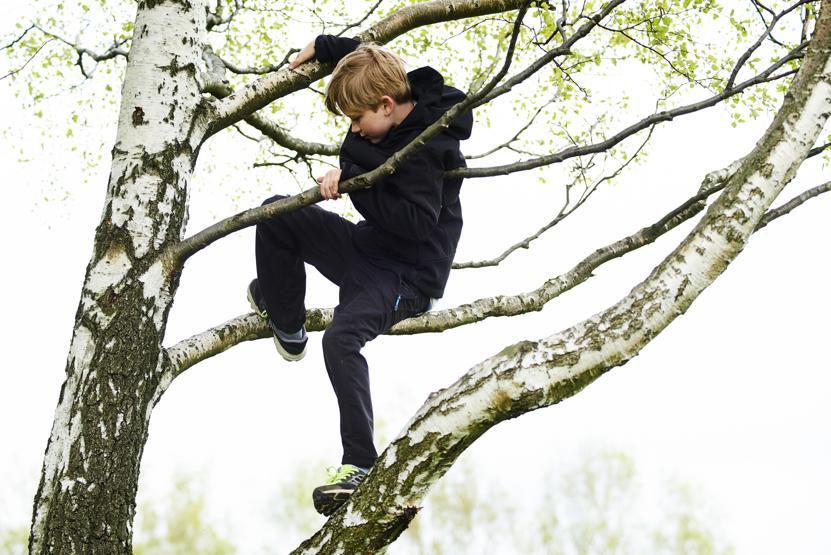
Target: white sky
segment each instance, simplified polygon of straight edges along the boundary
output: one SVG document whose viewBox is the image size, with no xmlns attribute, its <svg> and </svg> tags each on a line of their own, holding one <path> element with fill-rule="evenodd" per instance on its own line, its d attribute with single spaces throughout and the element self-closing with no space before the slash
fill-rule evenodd
<svg viewBox="0 0 831 555">
<path fill-rule="evenodd" d="M 827 526 L 831 493 L 830 378 L 827 351 L 829 314 L 827 238 L 831 194 L 811 201 L 759 233 L 726 272 L 671 326 L 625 366 L 614 370 L 571 400 L 499 425 L 476 442 L 462 458 L 521 498 L 534 496 L 545 471 L 565 468 L 589 449 L 611 448 L 632 454 L 642 476 L 654 479 L 653 488 L 672 476 L 691 482 L 739 554 L 831 553 Z M 175 472 L 203 475 L 214 518 L 227 523 L 237 544 L 262 536 L 279 481 L 300 465 L 340 460 L 336 405 L 322 362 L 319 334 L 312 334 L 307 359 L 295 364 L 282 363 L 268 341 L 248 342 L 193 368 L 175 382 L 155 411 L 142 466 L 139 498 L 165 492 Z M 0 235 L 6 260 L 0 279 L 6 317 L 1 321 L 4 358 L 0 378 L 0 506 L 0 528 L 26 524 L 59 391 L 79 292 L 103 201 L 108 168 L 105 163 L 86 187 L 77 186 L 81 170 L 72 153 L 31 150 L 32 162 L 22 165 L 4 146 L 0 157 L 6 176 L 0 215 Z M 648 163 L 630 168 L 618 185 L 603 189 L 578 213 L 497 268 L 457 271 L 451 276 L 443 307 L 485 296 L 526 291 L 571 266 L 594 249 L 650 223 L 695 192 L 703 176 L 751 150 L 767 122 L 732 129 L 722 108 L 683 118 L 657 129 Z M 688 223 L 651 246 L 602 267 L 590 281 L 531 315 L 485 322 L 435 335 L 378 338 L 364 349 L 370 364 L 376 416 L 387 438 L 396 433 L 431 391 L 452 383 L 460 373 L 514 341 L 548 336 L 604 308 L 624 296 L 691 229 Z M 559 201 L 554 184 L 545 187 L 520 175 L 467 182 L 463 188 L 465 224 L 457 260 L 489 258 L 546 222 Z M 223 240 L 194 257 L 186 267 L 168 328 L 168 344 L 246 311 L 245 286 L 254 274 L 253 233 L 250 229 Z M 189 227 L 190 233 L 233 211 L 225 208 L 233 178 L 221 183 L 198 171 Z M 34 145 L 21 112 L 4 84 L 0 83 L 4 123 Z M 782 199 L 829 179 L 816 160 L 808 162 Z M 467 145 L 466 152 L 477 152 L 512 134 L 515 121 L 505 120 Z M 334 306 L 336 288 L 312 274 L 307 306 Z M 44 201 L 42 182 L 56 171 L 71 196 Z M 243 156 L 248 146 L 216 145 Z M 291 183 L 274 190 L 295 191 Z"/>
</svg>

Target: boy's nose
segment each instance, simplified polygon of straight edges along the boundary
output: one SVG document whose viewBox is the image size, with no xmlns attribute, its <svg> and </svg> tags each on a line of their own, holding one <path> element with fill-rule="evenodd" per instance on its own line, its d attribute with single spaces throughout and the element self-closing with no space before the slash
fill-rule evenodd
<svg viewBox="0 0 831 555">
<path fill-rule="evenodd" d="M 354 133 L 359 133 L 360 129 L 360 127 L 356 122 L 352 122 L 351 127 L 351 131 Z"/>
</svg>

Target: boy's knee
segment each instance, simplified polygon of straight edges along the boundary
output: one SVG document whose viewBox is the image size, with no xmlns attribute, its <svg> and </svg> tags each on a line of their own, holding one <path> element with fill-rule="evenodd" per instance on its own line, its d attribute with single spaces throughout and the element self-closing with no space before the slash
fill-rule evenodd
<svg viewBox="0 0 831 555">
<path fill-rule="evenodd" d="M 278 218 L 272 218 L 259 222 L 256 227 L 259 234 L 264 228 L 269 229 L 275 229 L 275 225 L 280 230 L 287 222 L 287 217 L 291 217 L 290 213 Z M 262 202 L 262 206 L 264 206 L 283 199 L 288 198 L 288 196 L 280 194 L 278 194 L 269 198 Z"/>
<path fill-rule="evenodd" d="M 322 339 L 322 348 L 325 356 L 337 355 L 335 353 L 341 353 L 360 350 L 360 341 L 348 329 L 343 327 L 330 325 L 324 332 Z"/>
</svg>

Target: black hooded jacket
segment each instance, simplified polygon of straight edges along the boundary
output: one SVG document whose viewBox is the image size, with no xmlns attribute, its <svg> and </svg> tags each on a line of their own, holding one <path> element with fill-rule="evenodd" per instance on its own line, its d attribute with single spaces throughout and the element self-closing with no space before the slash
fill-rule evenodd
<svg viewBox="0 0 831 555">
<path fill-rule="evenodd" d="M 462 212 L 459 197 L 462 178 L 444 179 L 444 171 L 466 166 L 465 161 L 459 149 L 459 141 L 470 137 L 473 120 L 471 112 L 467 112 L 454 120 L 447 129 L 429 141 L 399 165 L 396 171 L 371 188 L 350 193 L 351 200 L 364 219 L 358 223 L 353 238 L 354 247 L 380 265 L 396 271 L 430 297 L 440 298 L 443 294 L 462 228 Z M 407 73 L 415 106 L 398 126 L 393 127 L 376 145 L 349 130 L 340 149 L 341 182 L 376 168 L 439 118 L 452 106 L 465 98 L 464 92 L 444 84 L 442 75 L 430 67 L 423 67 Z M 315 41 L 315 55 L 318 61 L 336 63 L 359 45 L 357 40 L 320 34 Z"/>
</svg>

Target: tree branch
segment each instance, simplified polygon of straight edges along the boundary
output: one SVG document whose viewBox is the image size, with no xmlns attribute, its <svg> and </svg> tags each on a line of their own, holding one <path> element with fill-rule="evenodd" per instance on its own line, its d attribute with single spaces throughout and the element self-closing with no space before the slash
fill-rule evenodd
<svg viewBox="0 0 831 555">
<path fill-rule="evenodd" d="M 488 156 L 502 149 L 507 149 L 515 151 L 510 145 L 520 139 L 521 135 L 533 124 L 539 114 L 549 105 L 554 102 L 555 98 L 552 98 L 539 107 L 523 127 L 516 132 L 510 139 L 482 153 L 474 155 L 466 155 L 465 157 L 467 160 L 483 158 Z"/>
<path fill-rule="evenodd" d="M 81 56 L 85 54 L 97 62 L 108 60 L 119 56 L 128 57 L 129 52 L 121 47 L 128 42 L 129 39 L 124 39 L 120 41 L 114 41 L 113 45 L 107 50 L 102 53 L 97 52 L 77 44 L 52 32 L 46 30 L 38 25 L 33 26 L 45 35 L 62 42 L 73 49 Z"/>
<path fill-rule="evenodd" d="M 827 143 L 824 143 L 826 144 L 814 148 L 810 151 L 809 152 L 808 157 L 816 156 L 817 155 L 821 153 L 831 147 L 831 142 Z"/>
<path fill-rule="evenodd" d="M 328 144 L 306 141 L 292 136 L 275 122 L 259 114 L 253 114 L 245 119 L 246 123 L 255 128 L 279 145 L 304 155 L 314 155 L 312 154 L 337 156 L 339 152 L 339 145 L 333 144 Z"/>
<path fill-rule="evenodd" d="M 370 41 L 383 44 L 404 33 L 421 26 L 517 9 L 523 4 L 523 0 L 434 0 L 405 7 L 377 23 L 356 37 L 361 42 Z M 328 74 L 332 68 L 331 64 L 322 64 L 318 62 L 308 62 L 293 71 L 285 69 L 262 78 L 248 86 L 235 92 L 215 105 L 212 118 L 210 135 L 250 115 L 274 100 L 302 88 Z"/>
<path fill-rule="evenodd" d="M 487 297 L 455 308 L 432 312 L 400 322 L 387 333 L 393 335 L 405 335 L 439 332 L 499 316 L 514 316 L 540 310 L 550 301 L 590 278 L 598 267 L 627 253 L 652 243 L 659 237 L 700 212 L 704 207 L 703 201 L 710 195 L 723 189 L 725 181 L 734 174 L 740 163 L 736 162 L 729 167 L 712 172 L 706 176 L 697 194 L 668 213 L 655 223 L 637 232 L 596 250 L 567 272 L 548 280 L 538 288 L 527 293 L 511 296 Z M 250 312 L 180 342 L 168 349 L 171 360 L 175 361 L 174 377 L 195 364 L 219 353 L 242 341 L 270 337 L 271 333 L 264 319 Z M 305 325 L 308 332 L 323 331 L 331 321 L 333 309 L 309 309 Z"/>
<path fill-rule="evenodd" d="M 769 25 L 767 21 L 762 13 L 762 10 L 766 11 L 770 16 L 774 17 L 775 13 L 772 9 L 764 5 L 761 1 L 757 0 L 751 0 L 751 3 L 754 7 L 760 19 L 765 26 Z M 777 40 L 770 32 L 769 37 L 771 41 L 778 46 L 785 48 L 787 47 L 779 40 Z"/>
<path fill-rule="evenodd" d="M 35 24 L 32 24 L 20 34 L 20 35 L 7 45 L 0 47 L 0 51 L 11 48 L 16 44 L 25 38 L 25 37 L 30 31 L 36 27 Z"/>
<path fill-rule="evenodd" d="M 808 190 L 790 200 L 781 206 L 768 211 L 756 227 L 757 231 L 765 227 L 772 221 L 788 213 L 808 200 L 831 190 L 831 180 L 825 183 Z"/>
<path fill-rule="evenodd" d="M 604 264 L 650 244 L 682 223 L 688 221 L 704 209 L 704 200 L 725 188 L 728 179 L 734 175 L 744 159 L 725 168 L 709 173 L 703 181 L 697 193 L 670 211 L 656 222 L 610 244 L 597 249 L 565 273 L 551 278 L 535 290 L 522 294 L 511 296 L 486 297 L 454 308 L 431 312 L 400 322 L 389 331 L 389 335 L 411 335 L 423 333 L 436 333 L 482 321 L 490 317 L 515 316 L 541 310 L 544 305 L 592 277 L 595 271 Z M 254 313 L 239 316 L 175 344 L 167 349 L 172 365 L 168 382 L 194 365 L 245 341 L 271 337 L 271 332 L 264 320 Z M 785 215 L 808 200 L 831 190 L 831 181 L 804 192 L 779 208 L 768 210 L 754 231 L 760 230 L 773 220 Z M 307 310 L 306 330 L 310 332 L 323 331 L 331 322 L 333 308 L 315 308 Z M 828 145 L 810 150 L 807 158 L 818 155 Z"/>
<path fill-rule="evenodd" d="M 491 101 L 498 97 L 511 91 L 515 86 L 524 81 L 560 56 L 570 53 L 572 48 L 578 41 L 586 36 L 618 6 L 626 0 L 613 0 L 604 5 L 602 9 L 591 17 L 585 17 L 588 21 L 558 46 L 548 51 L 523 70 L 510 78 L 471 106 L 471 108 L 475 108 Z"/>
<path fill-rule="evenodd" d="M 696 112 L 715 105 L 730 97 L 740 93 L 749 87 L 783 77 L 785 74 L 774 75 L 775 71 L 791 60 L 803 57 L 802 51 L 808 44 L 803 43 L 793 51 L 773 64 L 757 76 L 747 80 L 729 90 L 712 96 L 708 99 L 651 115 L 617 133 L 604 141 L 581 147 L 570 147 L 553 154 L 500 166 L 473 168 L 462 168 L 448 172 L 446 176 L 468 178 L 496 176 L 534 169 L 543 166 L 561 162 L 573 157 L 602 151 L 611 148 L 627 137 L 653 124 L 672 120 L 676 117 Z"/>
<path fill-rule="evenodd" d="M 48 38 L 26 62 L 21 67 L 11 71 L 0 78 L 1 80 L 14 75 L 24 69 L 37 55 L 45 46 L 54 40 L 61 42 L 75 50 L 78 55 L 78 59 L 76 63 L 79 67 L 82 74 L 86 79 L 90 77 L 83 65 L 83 56 L 86 55 L 93 59 L 96 63 L 114 58 L 118 56 L 128 57 L 128 52 L 121 48 L 129 39 L 114 42 L 112 47 L 103 53 L 98 53 L 64 38 L 55 33 L 46 30 L 36 24 L 32 24 L 15 40 L 1 49 L 9 48 L 24 38 L 27 33 L 35 28 Z"/>
<path fill-rule="evenodd" d="M 831 103 L 831 82 L 821 74 L 831 72 L 831 7 L 824 1 L 815 34 L 819 47 L 811 50 L 776 118 L 698 225 L 641 283 L 615 305 L 565 330 L 537 341 L 521 341 L 476 365 L 447 388 L 433 393 L 376 461 L 365 481 L 313 536 L 301 544 L 293 553 L 378 552 L 397 538 L 414 517 L 429 488 L 446 473 L 460 455 L 484 433 L 501 422 L 559 402 L 579 392 L 608 371 L 629 361 L 679 316 L 684 313 L 706 287 L 713 283 L 736 257 L 789 176 L 795 173 L 828 118 L 828 107 Z"/>
<path fill-rule="evenodd" d="M 216 12 L 209 12 L 206 19 L 206 26 L 208 31 L 212 31 L 219 26 L 231 23 L 235 17 L 243 8 L 243 0 L 234 0 L 234 6 L 230 13 L 227 17 L 223 17 L 222 14 L 224 8 L 224 4 L 222 0 L 217 1 L 217 8 Z"/>
<path fill-rule="evenodd" d="M 296 48 L 290 48 L 278 64 L 272 64 L 258 68 L 239 66 L 225 59 L 220 57 L 220 59 L 227 69 L 236 74 L 265 74 L 277 71 L 288 63 L 288 58 L 293 54 L 300 51 Z"/>
<path fill-rule="evenodd" d="M 453 263 L 452 269 L 460 269 L 490 267 L 496 266 L 504 260 L 511 254 L 521 248 L 525 249 L 529 248 L 531 243 L 547 231 L 555 226 L 584 204 L 591 194 L 601 182 L 612 179 L 621 173 L 631 162 L 635 160 L 652 136 L 655 126 L 652 126 L 647 137 L 630 158 L 610 175 L 605 176 L 595 183 L 579 198 L 577 203 L 572 208 L 567 210 L 570 201 L 567 193 L 566 202 L 555 217 L 533 234 L 508 248 L 495 258 L 479 261 Z M 571 188 L 567 186 L 567 192 Z"/>
<path fill-rule="evenodd" d="M 339 183 L 339 192 L 344 193 L 373 186 L 396 169 L 401 162 L 448 126 L 457 116 L 474 107 L 482 104 L 483 99 L 493 98 L 494 93 L 501 89 L 500 95 L 507 91 L 504 85 L 495 87 L 509 69 L 516 41 L 518 25 L 515 27 L 504 65 L 496 76 L 486 85 L 464 100 L 454 105 L 440 118 L 421 133 L 406 146 L 394 154 L 382 165 L 371 171 Z M 267 219 L 319 202 L 322 198 L 318 188 L 314 187 L 306 190 L 297 195 L 262 206 L 244 211 L 223 220 L 172 246 L 164 255 L 173 266 L 181 266 L 186 259 L 213 242 L 229 234 Z M 569 39 L 571 42 L 565 47 L 565 51 L 594 27 L 594 22 L 585 25 Z M 612 0 L 601 12 L 593 17 L 592 21 L 599 21 L 625 0 Z M 444 173 L 453 176 L 457 170 Z M 507 82 L 515 80 L 516 76 Z"/>
<path fill-rule="evenodd" d="M 565 206 L 559 212 L 554 219 L 540 229 L 535 233 L 510 247 L 497 257 L 489 260 L 458 263 L 452 265 L 453 269 L 477 268 L 495 266 L 502 262 L 510 254 L 521 248 L 529 248 L 531 242 L 540 237 L 543 233 L 557 224 L 575 210 L 579 205 L 565 213 Z M 764 227 L 771 221 L 789 212 L 809 199 L 827 191 L 827 183 L 805 192 L 780 208 L 768 211 L 757 229 Z M 830 147 L 831 142 L 809 150 L 806 159 L 818 155 Z M 619 174 L 622 169 L 632 161 L 646 144 L 649 136 L 629 160 L 611 176 L 605 176 L 604 180 Z M 680 207 L 676 211 L 702 199 L 700 193 L 687 201 Z M 721 190 L 721 185 L 710 189 L 710 193 Z"/>
<path fill-rule="evenodd" d="M 375 12 L 382 2 L 384 0 L 378 0 L 360 20 L 356 22 L 347 24 L 343 29 L 336 34 L 336 36 L 341 36 L 345 33 L 350 29 L 357 27 L 361 25 Z"/>
<path fill-rule="evenodd" d="M 1 77 L 0 76 L 0 80 L 7 78 L 16 74 L 23 70 L 37 55 L 45 46 L 55 39 L 50 38 L 43 43 L 22 66 L 9 72 Z"/>
<path fill-rule="evenodd" d="M 641 48 L 650 52 L 665 62 L 674 72 L 688 80 L 690 82 L 701 84 L 699 80 L 697 80 L 676 66 L 671 59 L 667 55 L 651 45 L 643 43 L 623 29 L 612 28 L 600 25 L 602 28 L 610 32 L 615 32 L 619 33 Z"/>
<path fill-rule="evenodd" d="M 764 33 L 758 38 L 756 42 L 747 49 L 738 60 L 733 69 L 724 88 L 727 89 L 731 88 L 740 70 L 753 53 L 771 33 L 773 29 L 780 19 L 792 11 L 803 5 L 815 1 L 813 0 L 799 0 L 798 2 L 774 16 L 772 20 L 767 26 Z"/>
<path fill-rule="evenodd" d="M 305 141 L 292 136 L 280 126 L 262 114 L 255 113 L 245 118 L 246 122 L 279 145 L 303 155 L 319 154 L 324 155 L 337 155 L 340 148 L 336 145 Z M 200 87 L 203 92 L 207 92 L 220 99 L 225 98 L 232 94 L 233 90 L 224 73 L 225 68 L 231 68 L 228 64 L 213 52 L 212 48 L 208 46 L 204 48 L 202 57 L 206 64 L 207 71 L 200 76 L 202 82 Z"/>
<path fill-rule="evenodd" d="M 511 64 L 522 18 L 527 10 L 528 3 L 520 7 L 503 66 L 494 78 L 475 93 L 454 105 L 437 120 L 423 131 L 407 145 L 395 153 L 376 169 L 347 180 L 339 184 L 339 192 L 344 193 L 372 186 L 393 172 L 399 165 L 427 142 L 446 129 L 455 118 L 470 109 L 472 105 L 490 93 L 507 72 Z M 233 232 L 255 224 L 266 219 L 318 202 L 323 199 L 318 187 L 314 187 L 294 196 L 256 208 L 245 211 L 217 223 L 194 235 L 170 247 L 163 255 L 171 264 L 181 266 L 186 259 L 212 242 Z M 619 3 L 624 0 L 615 0 Z"/>
</svg>

